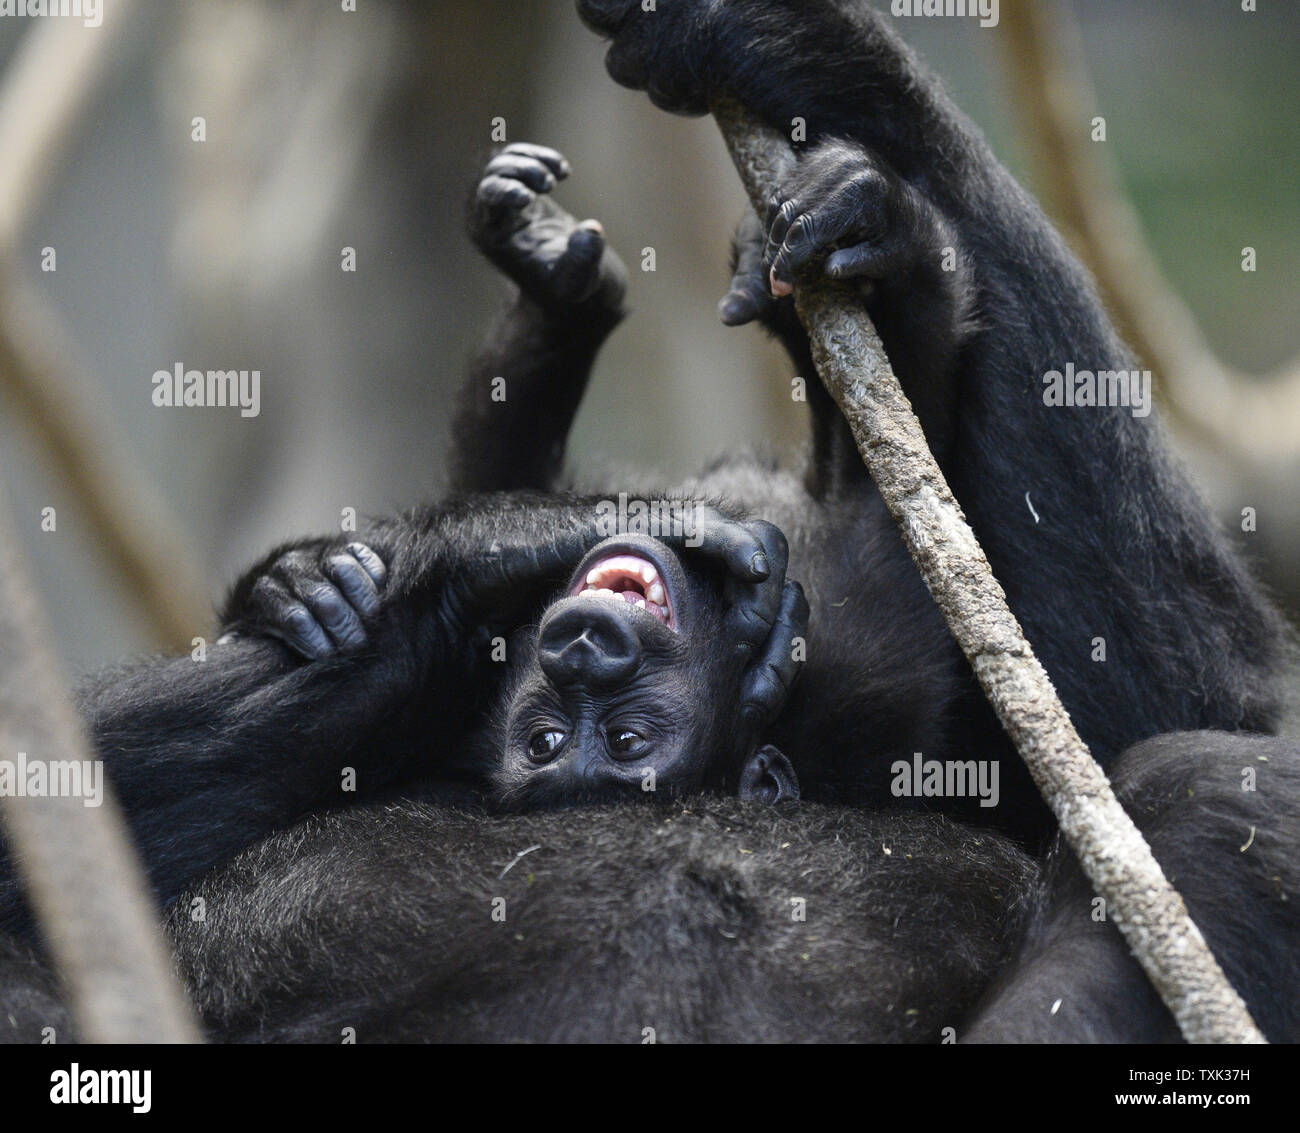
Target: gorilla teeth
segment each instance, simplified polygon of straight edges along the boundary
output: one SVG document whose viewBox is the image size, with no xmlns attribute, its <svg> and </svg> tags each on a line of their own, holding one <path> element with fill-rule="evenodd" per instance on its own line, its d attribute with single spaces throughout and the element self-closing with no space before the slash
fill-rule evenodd
<svg viewBox="0 0 1300 1133">
<path fill-rule="evenodd" d="M 645 558 L 631 554 L 616 554 L 598 562 L 587 572 L 584 584 L 576 591 L 576 595 L 607 598 L 627 603 L 647 612 L 673 629 L 671 606 L 666 586 L 660 579 L 657 568 Z"/>
<path fill-rule="evenodd" d="M 611 589 L 589 586 L 578 593 L 577 597 L 582 597 L 611 600 L 631 605 L 652 615 L 665 624 L 670 624 L 667 606 L 642 596 L 637 592 L 629 590 L 615 592 Z"/>
</svg>

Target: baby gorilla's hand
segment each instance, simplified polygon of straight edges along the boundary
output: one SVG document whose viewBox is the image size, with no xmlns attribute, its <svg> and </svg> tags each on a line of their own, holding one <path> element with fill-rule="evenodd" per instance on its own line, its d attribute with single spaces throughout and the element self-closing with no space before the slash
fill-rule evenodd
<svg viewBox="0 0 1300 1133">
<path fill-rule="evenodd" d="M 771 570 L 767 579 L 757 585 L 743 586 L 730 578 L 726 585 L 728 604 L 727 623 L 739 646 L 750 659 L 743 675 L 739 700 L 739 730 L 746 745 L 754 743 L 779 714 L 802 667 L 803 651 L 797 647 L 806 635 L 810 609 L 800 584 L 785 578 L 788 556 L 787 542 L 781 531 L 771 524 L 759 521 L 750 525 L 764 545 Z"/>
<path fill-rule="evenodd" d="M 294 550 L 283 555 L 253 584 L 241 628 L 280 639 L 307 660 L 319 660 L 361 648 L 368 641 L 364 620 L 378 612 L 387 579 L 387 567 L 373 549 L 355 541 L 344 547 L 324 551 Z"/>
<path fill-rule="evenodd" d="M 547 195 L 571 172 L 568 162 L 556 150 L 517 142 L 507 146 L 489 162 L 478 185 L 471 211 L 471 235 L 480 250 L 530 298 L 552 312 L 600 310 L 614 314 L 621 313 L 627 286 L 627 271 L 615 253 L 607 247 L 602 226 L 595 220 L 577 221 Z"/>
<path fill-rule="evenodd" d="M 800 585 L 785 578 L 788 561 L 788 542 L 778 527 L 764 521 L 741 522 L 726 517 L 709 508 L 697 509 L 691 538 L 686 544 L 686 552 L 710 557 L 723 566 L 726 609 L 723 636 L 741 656 L 748 659 L 742 678 L 739 700 L 741 743 L 752 744 L 778 715 L 801 668 L 803 652 L 795 647 L 806 633 L 810 609 Z"/>
</svg>

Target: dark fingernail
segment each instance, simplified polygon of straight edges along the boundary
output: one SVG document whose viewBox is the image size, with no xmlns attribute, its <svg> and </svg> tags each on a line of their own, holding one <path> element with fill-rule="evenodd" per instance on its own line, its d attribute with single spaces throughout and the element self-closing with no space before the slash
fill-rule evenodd
<svg viewBox="0 0 1300 1133">
<path fill-rule="evenodd" d="M 766 555 L 761 551 L 754 554 L 751 560 L 751 572 L 756 576 L 760 578 L 766 578 L 770 572 L 770 567 Z"/>
</svg>

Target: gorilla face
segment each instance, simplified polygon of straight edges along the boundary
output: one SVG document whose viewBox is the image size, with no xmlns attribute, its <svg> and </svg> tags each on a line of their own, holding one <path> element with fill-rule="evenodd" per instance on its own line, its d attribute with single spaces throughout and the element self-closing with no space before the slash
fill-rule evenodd
<svg viewBox="0 0 1300 1133">
<path fill-rule="evenodd" d="M 493 783 L 506 809 L 550 806 L 656 792 L 678 793 L 721 783 L 735 770 L 735 715 L 748 653 L 725 639 L 721 582 L 696 569 L 688 569 L 668 545 L 646 537 L 622 536 L 597 545 L 580 563 L 563 593 L 545 611 L 531 643 L 525 639 L 514 682 L 510 682 L 501 760 Z M 792 773 L 781 791 L 766 781 L 751 783 L 770 797 L 788 797 L 794 790 Z"/>
</svg>

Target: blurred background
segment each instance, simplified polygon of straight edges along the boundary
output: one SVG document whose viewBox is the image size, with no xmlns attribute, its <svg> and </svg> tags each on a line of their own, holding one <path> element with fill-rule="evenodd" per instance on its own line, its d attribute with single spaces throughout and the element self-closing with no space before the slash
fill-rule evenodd
<svg viewBox="0 0 1300 1133">
<path fill-rule="evenodd" d="M 344 509 L 375 514 L 410 505 L 439 492 L 454 392 L 505 291 L 464 237 L 464 205 L 500 117 L 509 138 L 556 145 L 575 167 L 557 196 L 574 214 L 599 217 L 632 271 L 632 316 L 605 351 L 570 449 L 575 458 L 687 470 L 723 448 L 757 444 L 791 453 L 803 439 L 803 410 L 789 401 L 789 365 L 758 331 L 726 331 L 713 311 L 726 286 L 728 245 L 745 200 L 711 121 L 673 119 L 605 77 L 600 43 L 577 23 L 570 0 L 362 0 L 351 14 L 336 0 L 105 0 L 102 28 L 67 19 L 0 18 L 0 470 L 22 552 L 33 567 L 61 659 L 72 677 L 124 655 L 210 633 L 210 610 L 239 571 L 281 539 L 338 529 Z M 1296 180 L 1300 160 L 1300 5 L 1272 2 L 1251 14 L 1220 0 L 1003 1 L 997 29 L 961 19 L 902 19 L 902 30 L 1015 173 L 1041 196 L 1102 280 L 1107 299 L 1155 371 L 1176 442 L 1215 507 L 1293 616 L 1300 610 L 1300 221 Z M 153 407 L 151 375 L 180 363 L 187 369 L 260 369 L 262 413 Z M 1107 141 L 1090 141 L 1092 114 L 1105 115 Z M 1242 248 L 1256 248 L 1257 271 L 1242 272 Z M 655 249 L 656 271 L 638 271 L 644 248 Z M 356 272 L 340 270 L 344 247 L 356 249 Z M 1255 530 L 1242 532 L 1242 508 L 1254 508 Z"/>
</svg>

